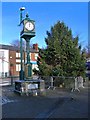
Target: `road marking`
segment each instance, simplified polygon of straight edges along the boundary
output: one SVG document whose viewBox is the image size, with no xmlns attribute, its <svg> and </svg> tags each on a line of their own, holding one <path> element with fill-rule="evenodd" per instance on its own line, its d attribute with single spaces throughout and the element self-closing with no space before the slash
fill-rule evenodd
<svg viewBox="0 0 90 120">
<path fill-rule="evenodd" d="M 11 100 L 6 97 L 1 97 L 0 95 L 0 105 L 2 105 L 13 102 L 17 102 L 17 100 Z"/>
</svg>

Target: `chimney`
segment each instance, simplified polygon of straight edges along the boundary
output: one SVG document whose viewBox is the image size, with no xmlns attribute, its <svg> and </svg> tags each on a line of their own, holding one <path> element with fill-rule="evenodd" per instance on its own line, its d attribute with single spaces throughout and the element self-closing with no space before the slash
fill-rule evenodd
<svg viewBox="0 0 90 120">
<path fill-rule="evenodd" d="M 33 44 L 33 50 L 34 48 L 37 52 L 38 50 L 38 44 L 36 43 L 37 44 Z"/>
</svg>

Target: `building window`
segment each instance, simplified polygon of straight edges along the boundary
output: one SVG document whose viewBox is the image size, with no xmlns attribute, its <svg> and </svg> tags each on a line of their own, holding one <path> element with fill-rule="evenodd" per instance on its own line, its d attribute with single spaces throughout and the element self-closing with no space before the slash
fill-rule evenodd
<svg viewBox="0 0 90 120">
<path fill-rule="evenodd" d="M 32 67 L 32 69 L 40 70 L 38 68 L 38 65 L 37 64 L 33 64 Z"/>
<path fill-rule="evenodd" d="M 9 57 L 12 59 L 12 56 Z"/>
<path fill-rule="evenodd" d="M 20 64 L 16 64 L 16 71 L 20 71 Z"/>
<path fill-rule="evenodd" d="M 3 60 L 4 60 L 4 51 L 0 51 L 0 59 Z"/>
<path fill-rule="evenodd" d="M 16 57 L 20 57 L 20 53 L 16 53 Z"/>
<path fill-rule="evenodd" d="M 15 59 L 17 60 L 15 61 L 20 63 L 21 60 L 19 59 Z"/>
<path fill-rule="evenodd" d="M 37 61 L 38 54 L 35 54 L 35 58 Z"/>
</svg>

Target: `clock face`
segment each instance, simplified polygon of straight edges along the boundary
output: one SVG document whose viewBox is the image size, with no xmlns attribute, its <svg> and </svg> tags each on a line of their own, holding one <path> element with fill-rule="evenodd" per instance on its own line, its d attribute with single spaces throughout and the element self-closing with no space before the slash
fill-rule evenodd
<svg viewBox="0 0 90 120">
<path fill-rule="evenodd" d="M 25 28 L 30 31 L 34 30 L 34 24 L 32 22 L 28 22 L 25 24 Z"/>
</svg>

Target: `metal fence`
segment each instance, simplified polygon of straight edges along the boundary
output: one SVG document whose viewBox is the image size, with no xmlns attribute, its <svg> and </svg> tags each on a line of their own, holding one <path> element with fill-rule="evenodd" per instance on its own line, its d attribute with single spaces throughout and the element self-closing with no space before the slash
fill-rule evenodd
<svg viewBox="0 0 90 120">
<path fill-rule="evenodd" d="M 75 77 L 69 77 L 55 76 L 41 76 L 40 78 L 44 80 L 45 82 L 45 88 L 55 87 L 59 88 L 57 87 L 70 88 L 68 89 L 74 88 L 75 81 Z"/>
<path fill-rule="evenodd" d="M 45 89 L 54 88 L 61 88 L 74 89 L 78 89 L 79 87 L 83 87 L 83 84 L 85 81 L 83 78 L 79 78 L 77 81 L 77 78 L 73 77 L 58 76 L 41 76 L 37 77 L 39 76 L 35 76 L 31 78 L 33 79 L 31 80 L 40 79 L 44 80 L 45 84 Z M 0 78 L 0 86 L 9 85 L 14 85 L 15 84 L 15 80 L 19 80 L 19 77 L 12 76 L 8 78 L 4 78 L 1 80 Z M 83 81 L 81 80 L 83 79 Z M 87 80 L 88 82 L 88 79 Z"/>
<path fill-rule="evenodd" d="M 16 79 L 17 80 L 20 78 L 17 76 L 9 76 L 11 77 L 6 77 L 0 78 L 0 86 L 1 86 L 14 85 Z"/>
</svg>

